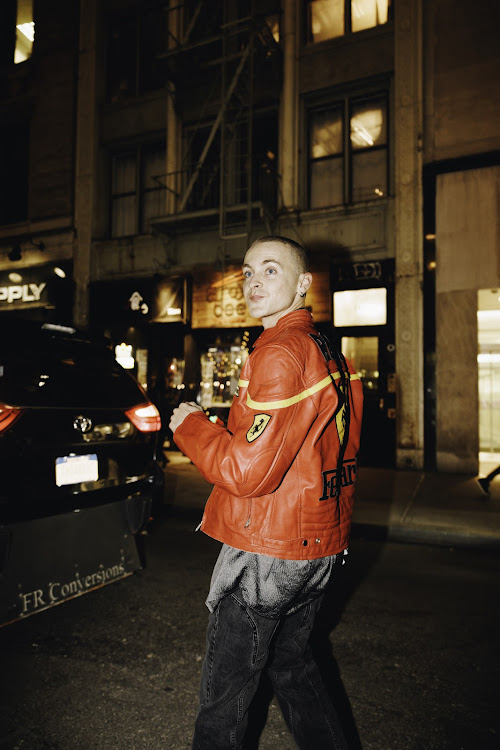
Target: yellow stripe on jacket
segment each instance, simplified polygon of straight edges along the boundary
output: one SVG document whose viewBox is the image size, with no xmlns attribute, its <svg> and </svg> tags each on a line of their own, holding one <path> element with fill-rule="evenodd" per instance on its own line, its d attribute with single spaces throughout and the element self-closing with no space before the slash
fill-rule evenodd
<svg viewBox="0 0 500 750">
<path fill-rule="evenodd" d="M 307 398 L 318 392 L 331 383 L 331 377 L 329 375 L 314 385 L 298 394 L 287 399 L 268 402 L 261 402 L 255 401 L 247 394 L 246 402 L 249 407 L 256 410 L 270 410 L 286 408 Z M 249 381 L 244 380 L 240 380 L 238 385 L 241 387 L 248 387 Z M 350 379 L 355 380 L 359 379 L 358 374 L 350 374 Z M 332 374 L 335 380 L 340 379 L 340 373 L 337 372 Z"/>
</svg>

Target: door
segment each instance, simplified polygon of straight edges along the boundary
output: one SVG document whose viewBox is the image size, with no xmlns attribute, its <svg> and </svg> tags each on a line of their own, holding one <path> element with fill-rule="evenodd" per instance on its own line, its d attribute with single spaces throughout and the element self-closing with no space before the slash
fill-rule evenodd
<svg viewBox="0 0 500 750">
<path fill-rule="evenodd" d="M 478 381 L 479 403 L 479 469 L 481 475 L 486 475 L 500 464 L 500 289 L 478 290 Z"/>
<path fill-rule="evenodd" d="M 352 264 L 339 269 L 334 280 L 333 305 L 333 321 L 336 343 L 355 368 L 363 384 L 364 398 L 364 408 L 359 458 L 361 466 L 395 466 L 396 424 L 396 389 L 394 330 L 394 294 L 393 265 L 390 261 Z"/>
</svg>

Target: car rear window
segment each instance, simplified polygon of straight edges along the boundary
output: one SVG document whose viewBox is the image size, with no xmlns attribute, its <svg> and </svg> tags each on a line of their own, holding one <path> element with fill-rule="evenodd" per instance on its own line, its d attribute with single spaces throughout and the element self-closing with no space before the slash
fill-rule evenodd
<svg viewBox="0 0 500 750">
<path fill-rule="evenodd" d="M 105 347 L 74 337 L 55 335 L 39 329 L 21 329 L 1 332 L 0 337 L 0 401 L 12 406 L 109 407 L 127 408 L 145 401 L 144 394 L 133 377 L 116 362 L 111 351 Z"/>
</svg>

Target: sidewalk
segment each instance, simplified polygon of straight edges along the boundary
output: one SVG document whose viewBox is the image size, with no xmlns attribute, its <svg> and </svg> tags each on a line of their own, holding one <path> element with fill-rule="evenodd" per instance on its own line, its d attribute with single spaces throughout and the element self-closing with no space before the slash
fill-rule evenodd
<svg viewBox="0 0 500 750">
<path fill-rule="evenodd" d="M 455 546 L 460 545 L 471 545 L 500 550 L 500 477 L 492 482 L 490 497 L 483 495 L 474 477 L 461 475 L 360 467 L 353 517 L 353 535 L 369 536 L 397 541 Z M 174 512 L 189 512 L 197 524 L 201 517 L 204 505 L 212 487 L 204 480 L 191 462 L 178 451 L 169 451 L 165 475 L 165 504 Z"/>
</svg>

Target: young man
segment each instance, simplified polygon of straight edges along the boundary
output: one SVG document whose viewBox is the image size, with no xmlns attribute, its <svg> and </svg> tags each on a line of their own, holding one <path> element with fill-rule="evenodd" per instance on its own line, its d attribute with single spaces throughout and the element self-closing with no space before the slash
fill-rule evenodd
<svg viewBox="0 0 500 750">
<path fill-rule="evenodd" d="M 317 331 L 303 301 L 312 281 L 305 250 L 292 240 L 278 236 L 258 239 L 247 251 L 243 267 L 243 291 L 251 315 L 262 320 L 264 330 L 244 366 L 226 428 L 220 423 L 213 424 L 195 403 L 184 403 L 175 409 L 170 424 L 176 443 L 214 487 L 206 506 L 201 527 L 204 532 L 224 543 L 214 569 L 207 604 L 210 613 L 193 750 L 236 750 L 242 747 L 249 707 L 263 669 L 267 669 L 287 724 L 300 750 L 344 750 L 347 746 L 308 644 L 314 618 L 335 565 L 341 562 L 349 537 L 362 411 L 362 386 L 352 367 L 341 357 L 332 353 L 327 342 Z"/>
</svg>

